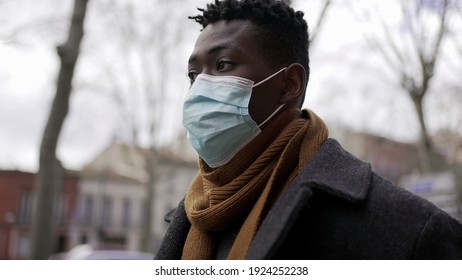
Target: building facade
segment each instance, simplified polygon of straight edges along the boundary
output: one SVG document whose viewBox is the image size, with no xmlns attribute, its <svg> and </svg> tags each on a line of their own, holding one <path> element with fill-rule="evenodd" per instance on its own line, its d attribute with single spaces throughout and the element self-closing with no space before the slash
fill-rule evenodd
<svg viewBox="0 0 462 280">
<path fill-rule="evenodd" d="M 34 200 L 34 187 L 36 175 L 32 173 L 13 170 L 0 170 L 0 259 L 27 259 L 29 255 L 33 206 Z M 64 177 L 64 180 L 55 205 L 55 212 L 53 217 L 55 226 L 52 252 L 56 253 L 69 250 L 74 244 L 72 230 L 77 224 L 76 214 L 77 208 L 77 189 L 78 177 L 74 174 L 67 172 Z"/>
<path fill-rule="evenodd" d="M 403 176 L 418 172 L 419 161 L 417 148 L 415 144 L 411 143 L 402 143 L 367 133 L 363 133 L 340 127 L 336 127 L 330 130 L 330 134 L 340 142 L 345 149 L 357 157 L 371 164 L 373 170 L 380 174 L 392 182 L 398 184 Z"/>
<path fill-rule="evenodd" d="M 145 251 L 152 252 L 156 250 L 166 230 L 168 224 L 164 220 L 165 214 L 176 207 L 177 203 L 182 199 L 192 179 L 197 172 L 197 164 L 166 150 L 150 151 L 120 143 L 113 142 L 79 173 L 78 211 L 79 223 L 78 238 L 80 244 L 89 244 L 96 249 L 118 249 L 134 251 Z M 150 175 L 147 165 L 148 155 L 152 161 Z M 148 248 L 144 248 L 143 238 L 149 238 Z M 146 237 L 146 227 L 150 227 L 148 237 Z M 146 224 L 148 218 L 150 223 Z M 148 196 L 152 196 L 150 201 Z M 150 212 L 148 216 L 148 206 Z"/>
</svg>

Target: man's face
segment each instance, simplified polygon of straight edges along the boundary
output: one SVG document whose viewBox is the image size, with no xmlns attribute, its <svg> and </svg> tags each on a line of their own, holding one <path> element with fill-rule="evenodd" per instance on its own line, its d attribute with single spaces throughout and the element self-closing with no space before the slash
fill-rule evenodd
<svg viewBox="0 0 462 280">
<path fill-rule="evenodd" d="M 197 40 L 193 51 L 189 60 L 188 69 L 188 75 L 193 83 L 196 76 L 201 73 L 219 76 L 237 76 L 252 80 L 256 83 L 271 75 L 281 68 L 271 68 L 268 59 L 263 56 L 261 48 L 256 39 L 258 35 L 252 23 L 246 20 L 229 21 L 220 21 L 208 25 L 201 33 Z M 250 114 L 257 124 L 265 120 L 279 105 L 279 94 L 283 87 L 283 79 L 278 78 L 278 75 L 253 89 L 249 107 Z"/>
</svg>

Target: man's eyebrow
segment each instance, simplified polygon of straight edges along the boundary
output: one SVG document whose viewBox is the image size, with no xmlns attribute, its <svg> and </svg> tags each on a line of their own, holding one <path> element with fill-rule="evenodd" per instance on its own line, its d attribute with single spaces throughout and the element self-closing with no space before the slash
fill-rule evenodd
<svg viewBox="0 0 462 280">
<path fill-rule="evenodd" d="M 225 43 L 217 45 L 216 45 L 207 50 L 207 55 L 209 55 L 217 53 L 225 49 L 231 49 L 236 50 L 240 52 L 242 52 L 242 49 L 235 45 L 231 43 Z M 189 58 L 188 63 L 188 64 L 195 63 L 193 62 L 197 61 L 197 55 L 194 54 Z"/>
</svg>

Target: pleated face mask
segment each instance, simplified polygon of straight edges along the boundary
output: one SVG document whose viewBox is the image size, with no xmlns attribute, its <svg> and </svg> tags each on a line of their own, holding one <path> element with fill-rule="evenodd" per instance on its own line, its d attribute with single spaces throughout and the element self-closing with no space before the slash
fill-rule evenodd
<svg viewBox="0 0 462 280">
<path fill-rule="evenodd" d="M 279 106 L 266 120 L 259 124 L 252 119 L 249 113 L 249 104 L 253 88 L 265 82 L 286 69 L 283 68 L 255 85 L 253 81 L 241 77 L 233 76 L 213 76 L 205 74 L 199 74 L 196 78 L 187 95 L 183 107 L 183 124 L 188 132 L 188 138 L 191 144 L 201 157 L 210 167 L 215 168 L 223 165 L 227 163 L 245 146 L 258 135 L 261 131 L 260 127 L 273 117 L 284 105 Z"/>
</svg>

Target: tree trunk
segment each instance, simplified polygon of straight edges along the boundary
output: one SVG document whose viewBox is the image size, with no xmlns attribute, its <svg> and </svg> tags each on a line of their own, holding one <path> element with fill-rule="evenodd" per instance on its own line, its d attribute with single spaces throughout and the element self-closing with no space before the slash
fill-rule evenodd
<svg viewBox="0 0 462 280">
<path fill-rule="evenodd" d="M 152 253 L 153 252 L 152 233 L 153 218 L 154 194 L 154 190 L 156 178 L 156 173 L 154 151 L 151 147 L 148 152 L 145 156 L 146 169 L 148 174 L 148 179 L 146 187 L 147 192 L 146 195 L 146 207 L 144 210 L 146 214 L 142 230 L 141 251 Z"/>
<path fill-rule="evenodd" d="M 422 173 L 428 173 L 432 171 L 434 167 L 433 164 L 433 155 L 434 153 L 432 143 L 429 135 L 424 117 L 423 106 L 423 98 L 420 96 L 416 96 L 411 94 L 412 99 L 418 118 L 420 128 L 421 132 L 421 140 L 419 144 L 419 156 L 420 168 Z"/>
<path fill-rule="evenodd" d="M 322 8 L 319 14 L 319 16 L 315 26 L 312 29 L 311 27 L 310 38 L 310 48 L 313 48 L 311 47 L 317 40 L 314 39 L 316 39 L 318 34 L 319 34 L 320 30 L 323 25 L 324 24 L 327 12 L 328 11 L 331 4 L 331 0 L 325 0 L 323 4 Z"/>
<path fill-rule="evenodd" d="M 432 78 L 435 76 L 435 69 L 440 60 L 443 59 L 441 46 L 444 38 L 451 34 L 447 21 L 447 16 L 451 6 L 448 0 L 444 0 L 438 4 L 438 9 L 435 9 L 436 6 L 429 6 L 422 1 L 415 1 L 401 2 L 402 16 L 402 21 L 399 29 L 408 32 L 410 37 L 409 46 L 406 46 L 406 41 L 401 36 L 405 33 L 395 32 L 388 27 L 386 19 L 382 18 L 380 13 L 373 17 L 378 18 L 383 30 L 384 41 L 378 37 L 372 37 L 367 39 L 376 47 L 386 63 L 394 73 L 398 74 L 401 81 L 401 86 L 412 100 L 419 124 L 421 137 L 418 148 L 419 152 L 419 165 L 421 173 L 426 173 L 434 171 L 439 164 L 439 159 L 435 152 L 427 127 L 425 119 L 425 113 L 423 109 L 423 103 L 424 97 L 428 94 Z M 432 11 L 438 18 L 439 22 L 431 24 L 437 26 L 436 33 L 432 33 L 428 28 L 424 10 Z"/>
<path fill-rule="evenodd" d="M 60 163 L 56 156 L 57 144 L 63 124 L 68 112 L 72 80 L 79 52 L 80 45 L 83 34 L 83 26 L 86 10 L 87 0 L 75 0 L 71 24 L 67 40 L 64 45 L 58 46 L 57 51 L 61 61 L 60 71 L 58 77 L 56 93 L 46 125 L 40 147 L 39 168 L 35 189 L 35 196 L 31 237 L 30 259 L 47 259 L 52 252 L 53 228 L 54 218 L 53 220 L 54 207 L 59 188 L 62 183 L 61 179 L 63 174 L 62 168 Z"/>
</svg>

